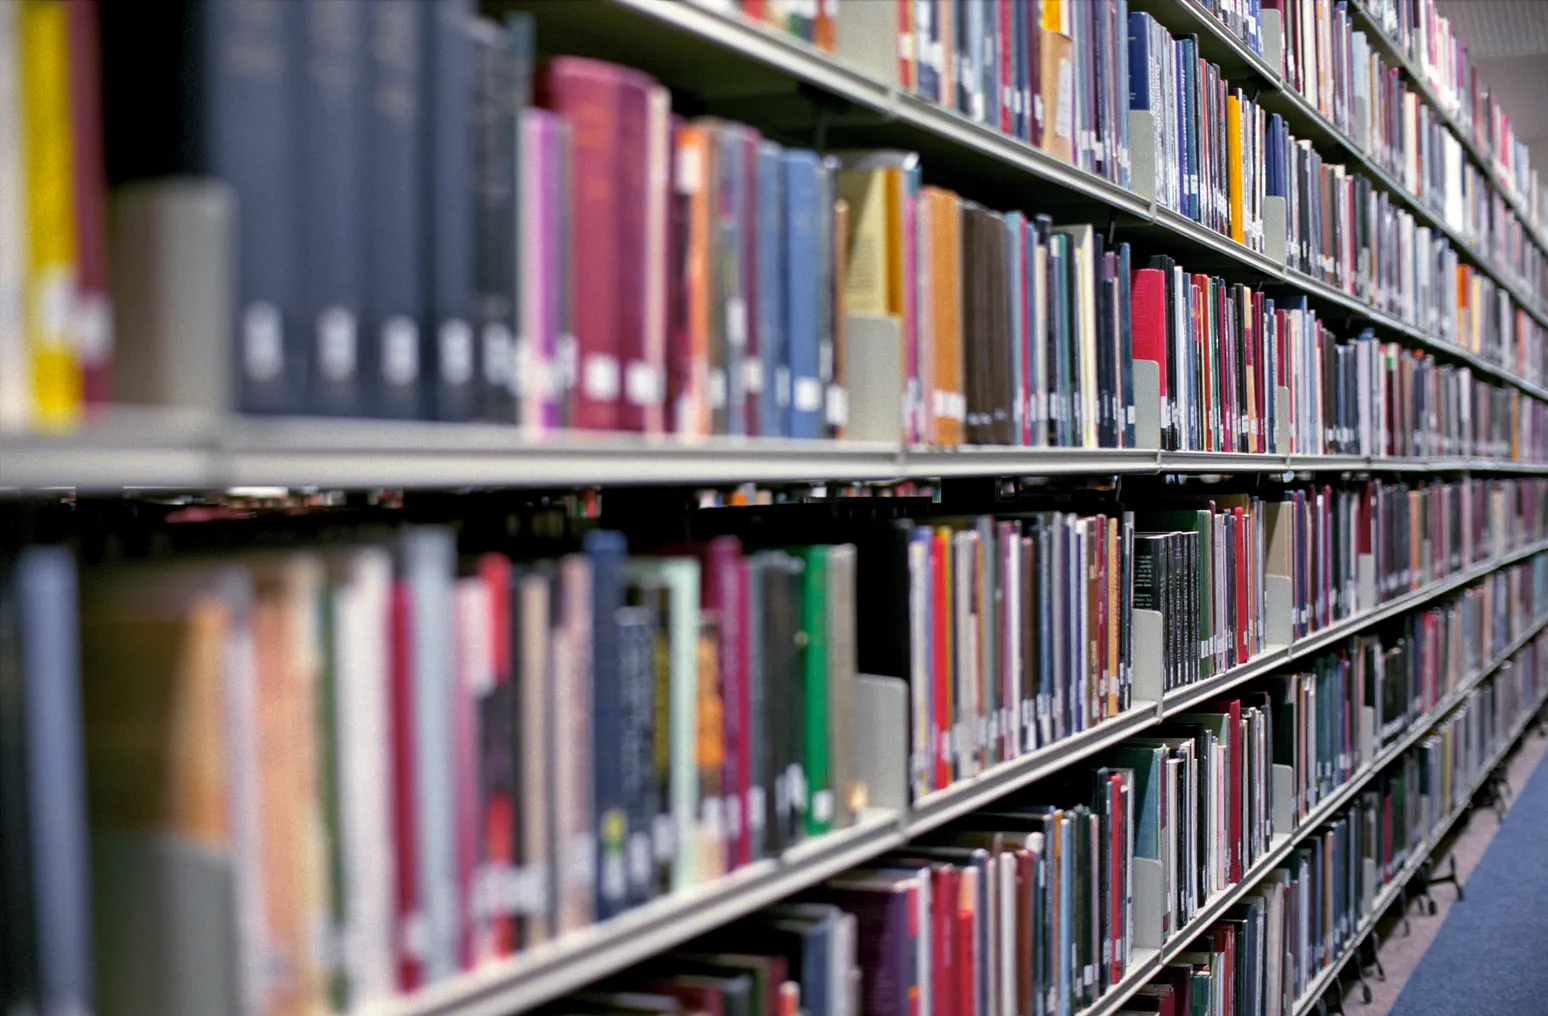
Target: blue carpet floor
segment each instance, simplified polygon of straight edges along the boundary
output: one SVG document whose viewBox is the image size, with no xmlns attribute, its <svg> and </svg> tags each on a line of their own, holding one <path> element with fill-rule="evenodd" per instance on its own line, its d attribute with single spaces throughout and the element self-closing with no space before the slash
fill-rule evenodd
<svg viewBox="0 0 1548 1016">
<path fill-rule="evenodd" d="M 1548 1016 L 1548 763 L 1536 768 L 1465 886 L 1466 899 L 1451 908 L 1442 927 L 1400 995 L 1389 1016 L 1479 1016 L 1483 1014 Z"/>
</svg>

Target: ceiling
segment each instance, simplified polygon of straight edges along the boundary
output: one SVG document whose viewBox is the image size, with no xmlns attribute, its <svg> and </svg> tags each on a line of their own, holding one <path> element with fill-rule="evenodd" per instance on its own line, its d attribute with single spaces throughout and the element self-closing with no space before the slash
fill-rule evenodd
<svg viewBox="0 0 1548 1016">
<path fill-rule="evenodd" d="M 1518 138 L 1528 144 L 1532 163 L 1541 177 L 1548 178 L 1548 3 L 1541 0 L 1437 0 L 1438 11 L 1450 20 L 1457 37 L 1463 41 L 1481 78 L 1493 91 L 1509 118 Z"/>
</svg>

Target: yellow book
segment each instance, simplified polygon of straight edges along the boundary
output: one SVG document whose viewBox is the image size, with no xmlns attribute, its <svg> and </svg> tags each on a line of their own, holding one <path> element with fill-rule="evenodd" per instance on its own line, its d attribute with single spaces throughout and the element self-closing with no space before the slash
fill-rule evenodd
<svg viewBox="0 0 1548 1016">
<path fill-rule="evenodd" d="M 889 271 L 890 207 L 887 178 L 894 172 L 890 170 L 845 170 L 838 174 L 838 194 L 849 206 L 849 226 L 844 299 L 847 312 L 858 315 L 879 317 L 889 313 Z"/>
<path fill-rule="evenodd" d="M 1235 96 L 1230 96 L 1227 105 L 1227 133 L 1228 189 L 1231 238 L 1239 243 L 1244 243 L 1243 183 L 1243 165 L 1241 107 L 1239 99 Z"/>
<path fill-rule="evenodd" d="M 905 293 L 904 264 L 904 202 L 905 174 L 912 172 L 918 158 L 912 153 L 884 151 L 844 157 L 837 179 L 838 197 L 849 205 L 844 311 L 857 316 L 903 316 Z"/>
<path fill-rule="evenodd" d="M 1062 0 L 1044 0 L 1042 14 L 1042 26 L 1045 31 L 1056 32 L 1064 32 L 1062 5 Z"/>
<path fill-rule="evenodd" d="M 83 398 L 82 380 L 70 326 L 75 289 L 76 251 L 72 182 L 67 16 L 65 5 L 57 0 L 26 0 L 20 11 L 24 163 L 28 248 L 25 325 L 33 376 L 36 420 L 43 427 L 57 428 L 72 425 L 80 416 Z"/>
</svg>

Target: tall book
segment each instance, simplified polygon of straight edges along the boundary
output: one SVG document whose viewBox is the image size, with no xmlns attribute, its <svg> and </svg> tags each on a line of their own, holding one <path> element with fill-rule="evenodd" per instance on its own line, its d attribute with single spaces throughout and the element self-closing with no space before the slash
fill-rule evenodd
<svg viewBox="0 0 1548 1016">
<path fill-rule="evenodd" d="M 296 10 L 301 28 L 298 135 L 294 172 L 299 192 L 299 244 L 303 259 L 299 275 L 298 326 L 306 337 L 310 372 L 305 403 L 309 413 L 357 417 L 365 408 L 360 359 L 359 328 L 363 276 L 361 214 L 361 138 L 366 6 L 306 0 Z"/>
<path fill-rule="evenodd" d="M 421 156 L 425 161 L 426 210 L 428 235 L 427 292 L 430 360 L 426 365 L 434 419 L 463 422 L 477 416 L 481 367 L 475 325 L 477 228 L 472 190 L 474 150 L 472 109 L 474 104 L 474 6 L 471 0 L 452 0 L 427 6 L 424 40 L 424 109 L 428 128 Z"/>
<path fill-rule="evenodd" d="M 417 418 L 427 413 L 423 379 L 433 361 L 425 347 L 427 272 L 421 261 L 428 235 L 425 214 L 429 189 L 422 183 L 427 168 L 419 156 L 425 139 L 423 92 L 425 6 L 408 0 L 372 0 L 365 8 L 362 119 L 363 157 L 360 161 L 360 251 L 364 272 L 358 328 L 358 368 L 370 412 L 389 418 Z"/>
</svg>

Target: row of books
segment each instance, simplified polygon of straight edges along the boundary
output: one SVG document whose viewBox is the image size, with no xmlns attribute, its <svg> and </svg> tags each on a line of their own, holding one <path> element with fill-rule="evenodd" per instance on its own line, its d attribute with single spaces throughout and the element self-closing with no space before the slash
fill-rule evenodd
<svg viewBox="0 0 1548 1016">
<path fill-rule="evenodd" d="M 867 796 L 855 767 L 855 548 L 839 545 L 743 553 L 731 537 L 674 549 L 666 556 L 628 555 L 619 533 L 592 530 L 573 551 L 548 559 L 460 553 L 451 529 L 416 526 L 385 542 L 357 532 L 336 548 L 200 557 L 96 568 L 82 581 L 80 645 L 80 717 L 85 773 L 56 770 L 52 793 L 88 813 L 97 903 L 90 925 L 102 1007 L 187 992 L 196 969 L 198 998 L 252 999 L 251 1012 L 348 1010 L 581 930 L 662 894 L 689 888 L 852 822 Z M 165 921 L 156 884 L 179 894 L 181 918 L 217 930 L 222 947 L 207 956 L 180 923 Z M 229 925 L 232 898 L 253 918 Z M 158 694 L 146 695 L 144 674 L 162 674 Z M 40 692 L 27 669 L 24 699 Z"/>
<path fill-rule="evenodd" d="M 1220 700 L 1171 719 L 1151 736 L 1132 738 L 1096 759 L 1006 798 L 797 897 L 588 989 L 573 1001 L 583 1006 L 677 1012 L 726 1003 L 728 1012 L 777 1012 L 773 983 L 756 984 L 757 970 L 778 970 L 790 977 L 806 1011 L 826 1013 L 1061 1014 L 1087 1007 L 1126 975 L 1136 948 L 1155 948 L 1186 930 L 1209 901 L 1240 882 L 1289 828 L 1276 825 L 1273 767 L 1294 765 L 1327 774 L 1350 757 L 1334 740 L 1345 706 L 1331 684 L 1323 688 L 1320 712 L 1299 674 L 1267 679 L 1262 690 Z M 1318 830 L 1219 923 L 1197 934 L 1195 953 L 1240 949 L 1242 968 L 1208 971 L 1211 961 L 1183 953 L 1189 991 L 1245 990 L 1258 1007 L 1225 1006 L 1220 1013 L 1269 1012 L 1268 999 L 1299 996 L 1297 935 L 1317 926 L 1303 880 L 1331 872 L 1329 832 Z M 1429 829 L 1475 772 L 1494 726 L 1463 720 L 1526 688 L 1525 702 L 1543 681 L 1529 648 L 1422 743 L 1380 775 L 1350 810 L 1396 796 L 1399 819 L 1420 804 L 1420 791 L 1440 796 L 1439 810 L 1417 811 L 1385 849 L 1403 851 Z M 1290 821 L 1309 813 L 1321 797 L 1297 791 Z M 1141 999 L 1177 991 L 1170 969 Z M 1431 668 L 1445 665 L 1435 642 L 1417 648 Z M 1373 753 L 1326 785 L 1329 794 L 1375 757 Z M 750 992 L 759 999 L 730 1009 L 729 998 Z M 1457 770 L 1442 777 L 1441 761 Z M 1349 812 L 1328 826 L 1337 831 Z"/>
<path fill-rule="evenodd" d="M 1377 895 L 1401 875 L 1404 867 L 1446 818 L 1464 805 L 1488 755 L 1500 747 L 1512 726 L 1541 697 L 1545 679 L 1540 663 L 1548 638 L 1522 649 L 1493 679 L 1477 689 L 1427 737 L 1385 768 L 1340 816 L 1307 837 L 1224 919 L 1199 934 L 1194 946 L 1139 992 L 1131 1010 L 1179 1014 L 1285 1016 L 1310 1000 L 1304 997 L 1317 974 L 1342 960 L 1342 953 L 1371 915 Z"/>
<path fill-rule="evenodd" d="M 1160 254 L 1133 275 L 1131 305 L 1134 358 L 1155 363 L 1160 397 L 1159 442 L 1164 449 L 1305 454 L 1537 457 L 1543 449 L 1545 417 L 1537 402 L 1473 378 L 1471 370 L 1437 363 L 1433 357 L 1378 340 L 1369 329 L 1351 341 L 1340 342 L 1301 296 L 1277 300 L 1260 291 L 1201 274 L 1189 275 L 1170 258 Z"/>
<path fill-rule="evenodd" d="M 1502 482 L 1483 496 L 1472 482 L 1414 487 L 1373 482 L 1348 488 L 1293 489 L 1266 499 L 1245 495 L 1180 496 L 1117 516 L 1047 513 L 1024 517 L 950 517 L 899 520 L 884 537 L 859 537 L 861 569 L 890 591 L 861 609 L 861 667 L 867 672 L 903 678 L 911 685 L 911 788 L 916 799 L 1127 710 L 1134 696 L 1135 656 L 1156 667 L 1161 692 L 1191 684 L 1253 659 L 1269 646 L 1269 586 L 1274 575 L 1285 582 L 1283 641 L 1291 641 L 1437 580 L 1478 559 L 1467 543 L 1478 536 L 1469 511 L 1488 512 L 1487 527 L 1529 526 L 1519 541 L 1541 538 L 1540 513 L 1543 481 Z M 1133 645 L 1134 610 L 1157 612 L 1160 645 Z"/>
<path fill-rule="evenodd" d="M 70 554 L 59 548 L 23 548 L 0 575 L 0 792 L 14 821 L 3 826 L 7 899 L 38 901 L 29 921 L 6 925 L 5 999 L 87 997 L 95 984 L 101 1006 L 144 997 L 167 1001 L 198 971 L 197 991 L 205 998 L 252 999 L 253 1011 L 348 1010 L 560 938 L 656 897 L 698 885 L 851 822 L 867 804 L 865 759 L 859 749 L 858 660 L 875 655 L 886 630 L 855 597 L 880 543 L 743 552 L 733 538 L 671 549 L 670 556 L 628 555 L 620 534 L 595 529 L 558 557 L 471 550 L 483 531 L 418 526 L 395 536 L 344 527 L 318 548 L 207 554 L 94 566 L 79 583 Z M 1271 765 L 1294 773 L 1292 815 L 1302 815 L 1369 760 L 1398 717 L 1416 718 L 1456 687 L 1459 657 L 1486 661 L 1503 643 L 1481 641 L 1507 615 L 1504 633 L 1520 634 L 1548 600 L 1548 557 L 1519 565 L 1313 665 L 1311 672 L 1266 679 L 1263 689 L 1172 719 L 1109 755 L 1106 767 L 1057 780 L 910 847 L 909 882 L 920 886 L 1040 835 L 1047 850 L 980 870 L 979 912 L 1053 922 L 1053 932 L 1028 919 L 1016 982 L 1058 1011 L 1121 976 L 1136 939 L 1131 900 L 1135 857 L 1158 864 L 1164 903 L 1158 935 L 1183 927 L 1212 894 L 1239 879 L 1271 842 Z M 1128 708 L 1127 596 L 1109 578 L 1127 564 L 1086 563 L 1085 548 L 1126 554 L 1121 519 L 1044 515 L 1027 520 L 1020 554 L 1096 577 L 1094 594 L 1075 600 L 1073 633 L 1045 635 L 1071 577 L 1025 582 L 1010 541 L 1018 523 L 882 537 L 913 552 L 923 541 L 960 553 L 936 579 L 970 611 L 945 630 L 963 667 L 932 685 L 979 713 L 942 726 L 933 720 L 925 745 L 953 752 L 910 777 L 928 791 Z M 1050 645 L 1090 659 L 1045 710 L 1033 668 L 1019 685 L 1016 655 L 1047 657 Z M 883 990 L 872 978 L 880 929 L 861 921 L 858 962 L 865 994 Z M 986 986 L 1009 983 L 1011 959 L 977 960 Z M 873 891 L 881 870 L 848 876 L 829 889 Z M 182 933 L 186 921 L 224 930 L 205 948 Z M 177 892 L 182 918 L 168 924 L 158 885 Z M 1001 625 L 1003 605 L 1037 607 L 1022 625 Z M 156 695 L 145 695 L 144 674 L 162 674 Z M 1085 981 L 1097 955 L 1114 966 Z M 253 923 L 232 923 L 233 899 Z"/>
<path fill-rule="evenodd" d="M 1342 165 L 1326 165 L 1308 140 L 1296 140 L 1278 114 L 1265 114 L 1238 91 L 1225 98 L 1214 66 L 1197 59 L 1195 40 L 1174 38 L 1148 14 L 1131 15 L 1131 64 L 1152 67 L 1147 78 L 1134 71 L 1132 107 L 1153 114 L 1153 150 L 1181 155 L 1157 160 L 1156 197 L 1161 204 L 1261 251 L 1263 199 L 1271 196 L 1287 199 L 1287 263 L 1432 332 L 1442 332 L 1456 300 L 1444 301 L 1429 277 L 1456 273 L 1456 256 L 1447 243 L 1432 241 L 1428 226 L 1416 233 L 1413 215 L 1397 207 L 1393 196 Z M 1409 181 L 1408 192 L 1454 212 L 1452 226 L 1513 271 L 1512 280 L 1524 285 L 1542 275 L 1535 248 L 1522 244 L 1521 233 L 1497 235 L 1486 228 L 1491 221 L 1488 189 L 1463 169 L 1458 146 L 1450 178 L 1437 169 L 1441 159 L 1421 162 L 1420 146 L 1414 145 L 1412 159 L 1390 168 Z M 1199 122 L 1225 125 L 1225 141 L 1192 137 L 1188 126 Z M 1212 95 L 1220 98 L 1224 109 L 1199 121 L 1189 110 Z M 1192 86 L 1193 68 L 1202 68 L 1203 92 Z M 1336 95 L 1341 118 L 1345 107 L 1342 91 Z"/>
<path fill-rule="evenodd" d="M 1377 778 L 1349 809 L 1290 856 L 1283 881 L 1291 896 L 1286 979 L 1298 999 L 1317 973 L 1338 962 L 1365 920 L 1372 918 L 1376 896 L 1402 874 L 1405 863 L 1417 855 L 1443 820 L 1464 806 L 1485 761 L 1518 719 L 1541 697 L 1543 682 L 1538 661 L 1548 646 L 1548 638 L 1525 647 L 1489 682 L 1476 690 L 1424 740 Z"/>
<path fill-rule="evenodd" d="M 1268 141 L 1279 118 L 1266 112 L 1239 87 L 1232 89 L 1216 65 L 1201 58 L 1196 37 L 1174 38 L 1147 13 L 1134 13 L 1129 18 L 1130 60 L 1130 109 L 1149 112 L 1154 126 L 1151 144 L 1156 164 L 1156 198 L 1161 204 L 1253 250 L 1264 250 L 1263 205 L 1266 196 L 1278 193 L 1271 179 L 1283 165 Z"/>
<path fill-rule="evenodd" d="M 1385 64 L 1364 33 L 1355 29 L 1346 3 L 1306 5 L 1293 2 L 1285 5 L 1285 82 L 1300 93 L 1347 138 L 1401 184 L 1405 192 L 1424 204 L 1513 280 L 1536 291 L 1543 269 L 1540 252 L 1491 181 L 1488 171 L 1467 158 L 1461 139 L 1450 131 L 1447 117 L 1421 100 L 1420 94 L 1404 83 L 1399 69 Z"/>
<path fill-rule="evenodd" d="M 119 194 L 113 245 L 132 262 L 144 261 L 136 235 L 171 226 L 178 200 L 144 181 L 172 169 L 220 173 L 235 185 L 241 286 L 237 351 L 245 409 L 500 420 L 537 432 L 565 428 L 769 435 L 889 437 L 896 425 L 892 385 L 900 387 L 905 434 L 914 442 L 1132 447 L 1134 325 L 1176 324 L 1163 377 L 1163 428 L 1176 448 L 1286 452 L 1277 439 L 1275 385 L 1288 386 L 1297 411 L 1322 332 L 1289 327 L 1261 294 L 1194 275 L 1198 296 L 1164 256 L 1135 273 L 1126 244 L 1108 245 L 1092 227 L 989 211 L 921 181 L 918 159 L 903 152 L 829 156 L 778 146 L 737 123 L 672 118 L 668 94 L 638 71 L 562 57 L 534 76 L 531 23 L 519 14 L 500 27 L 459 6 L 383 3 L 271 11 L 234 2 L 208 5 L 209 31 L 253 34 L 287 62 L 317 50 L 364 82 L 311 105 L 331 113 L 302 116 L 282 101 L 272 118 L 247 118 L 245 131 L 283 131 L 293 157 L 259 188 L 212 146 L 201 166 L 172 165 L 153 132 L 108 145 L 114 181 L 142 180 Z M 1449 262 L 1427 272 L 1366 256 L 1396 282 L 1383 291 L 1428 294 L 1425 326 L 1472 341 L 1534 371 L 1547 351 L 1539 330 L 1507 331 L 1517 316 L 1455 324 L 1448 314 L 1489 294 L 1445 295 L 1459 268 Z M 152 283 L 122 291 L 121 397 L 160 401 L 184 357 L 150 353 L 165 337 Z M 453 202 L 434 184 L 448 144 L 498 185 Z M 595 101 L 641 129 L 595 137 L 596 152 L 579 159 L 573 124 Z M 642 214 L 637 221 L 570 198 L 597 171 Z M 230 93 L 274 106 L 290 88 L 231 70 Z M 397 153 L 368 159 L 304 141 L 355 122 L 364 152 Z M 316 270 L 280 269 L 257 248 L 303 242 Z M 204 18 L 202 4 L 135 27 L 170 47 L 179 18 Z M 1177 418 L 1218 403 L 1228 409 L 1216 427 L 1182 438 Z M 105 55 L 116 76 L 154 61 L 154 46 L 121 53 L 113 43 Z M 901 374 L 848 368 L 901 344 Z M 293 216 L 294 202 L 316 190 L 327 195 L 328 215 Z M 192 96 L 213 82 L 182 74 L 166 83 L 168 94 Z M 456 259 L 426 256 L 445 234 L 469 238 Z M 1169 318 L 1151 314 L 1156 268 L 1165 274 Z M 391 89 L 422 96 L 418 105 L 366 101 Z M 480 73 L 437 75 L 450 56 L 478 64 Z M 392 51 L 362 44 L 377 32 L 407 43 Z M 1199 359 L 1183 328 L 1211 335 Z M 1217 169 L 1241 162 L 1217 151 Z M 1150 286 L 1133 309 L 1134 284 Z"/>
<path fill-rule="evenodd" d="M 1432 0 L 1373 0 L 1368 4 L 1384 31 L 1418 67 L 1428 86 L 1476 144 L 1491 158 L 1496 176 L 1529 209 L 1534 221 L 1540 216 L 1542 199 L 1538 175 L 1531 165 L 1529 149 L 1523 140 L 1516 137 L 1510 119 L 1468 55 L 1467 50 L 1452 28 L 1450 19 L 1440 14 Z"/>
<path fill-rule="evenodd" d="M 1130 182 L 1127 88 L 1130 74 L 1126 44 L 1127 0 L 1075 4 L 1061 0 L 976 0 L 962 4 L 941 0 L 900 0 L 892 11 L 866 11 L 864 3 L 846 4 L 840 13 L 839 53 L 867 67 L 886 62 L 888 53 L 897 53 L 896 73 L 884 76 L 918 96 L 1046 151 L 1075 166 L 1127 188 Z M 845 18 L 855 20 L 853 35 L 846 33 Z"/>
</svg>

